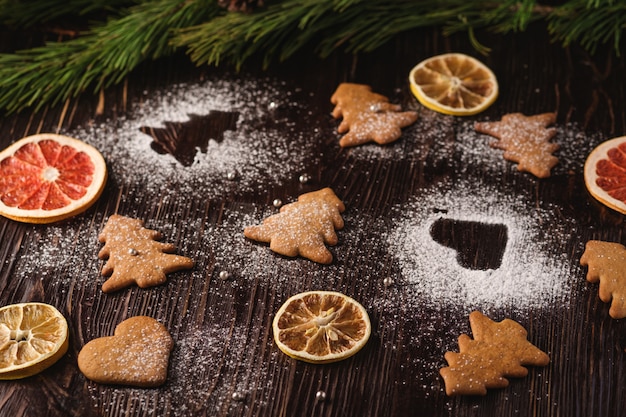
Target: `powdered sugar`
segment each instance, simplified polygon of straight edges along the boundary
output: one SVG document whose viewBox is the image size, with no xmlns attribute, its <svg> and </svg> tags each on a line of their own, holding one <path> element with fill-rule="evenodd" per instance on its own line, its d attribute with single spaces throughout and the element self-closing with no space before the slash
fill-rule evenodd
<svg viewBox="0 0 626 417">
<path fill-rule="evenodd" d="M 350 150 L 352 156 L 359 160 L 412 160 L 428 158 L 433 166 L 454 161 L 456 173 L 463 174 L 476 171 L 493 174 L 517 170 L 517 165 L 504 159 L 502 150 L 491 148 L 489 144 L 498 139 L 476 132 L 474 128 L 474 120 L 442 115 L 432 111 L 422 109 L 415 124 L 403 130 L 403 136 L 396 142 L 386 146 L 367 144 Z M 552 169 L 553 176 L 575 171 L 581 172 L 586 158 L 594 146 L 606 139 L 601 134 L 585 132 L 575 123 L 553 125 L 556 133 L 551 142 L 558 144 L 559 148 L 554 154 L 560 162 Z"/>
<path fill-rule="evenodd" d="M 171 86 L 166 90 L 154 92 L 142 102 L 135 105 L 136 109 L 129 118 L 121 118 L 74 130 L 66 133 L 94 145 L 102 152 L 109 165 L 111 180 L 126 186 L 140 187 L 143 193 L 164 195 L 174 191 L 178 198 L 188 193 L 205 196 L 209 198 L 226 194 L 258 192 L 293 178 L 304 169 L 305 163 L 315 163 L 314 145 L 309 136 L 314 135 L 315 126 L 307 126 L 308 132 L 298 130 L 296 121 L 306 114 L 305 100 L 295 100 L 292 93 L 275 82 L 239 79 L 235 81 L 224 79 L 210 80 L 200 84 L 182 84 Z M 152 138 L 139 130 L 144 126 L 158 127 L 167 122 L 186 122 L 192 114 L 201 115 L 212 111 L 234 112 L 239 114 L 236 130 L 225 130 L 222 143 L 210 138 L 206 152 L 197 152 L 191 167 L 184 166 L 169 154 L 160 154 L 151 149 Z"/>
<path fill-rule="evenodd" d="M 546 231 L 545 226 L 553 215 L 548 210 L 534 207 L 529 199 L 522 195 L 513 196 L 477 180 L 471 181 L 462 180 L 454 183 L 446 183 L 426 189 L 402 210 L 400 221 L 389 237 L 389 243 L 401 267 L 401 271 L 410 292 L 424 302 L 436 305 L 459 306 L 465 309 L 476 308 L 483 310 L 507 306 L 521 310 L 564 302 L 568 297 L 570 284 L 569 263 L 565 256 L 549 255 L 546 248 L 557 248 L 570 237 L 571 225 L 564 224 L 554 230 Z M 500 268 L 492 270 L 475 270 L 462 267 L 457 260 L 457 252 L 436 242 L 431 235 L 431 227 L 439 218 L 445 218 L 480 223 L 505 225 L 508 231 L 508 239 Z"/>
<path fill-rule="evenodd" d="M 229 322 L 222 326 L 210 325 L 181 332 L 175 343 L 171 356 L 167 383 L 157 390 L 152 390 L 98 386 L 91 386 L 94 401 L 109 415 L 113 415 L 120 410 L 133 410 L 132 415 L 155 414 L 160 415 L 164 413 L 177 417 L 198 415 L 198 413 L 209 415 L 227 414 L 228 408 L 249 407 L 243 400 L 252 392 L 256 392 L 256 402 L 251 406 L 260 407 L 265 406 L 267 399 L 262 396 L 272 389 L 271 381 L 261 377 L 267 373 L 268 363 L 264 361 L 254 362 L 248 356 L 255 353 L 247 344 L 247 329 L 240 326 L 229 326 Z M 251 363 L 252 367 L 243 367 Z M 231 379 L 236 375 L 240 376 L 236 379 Z"/>
</svg>

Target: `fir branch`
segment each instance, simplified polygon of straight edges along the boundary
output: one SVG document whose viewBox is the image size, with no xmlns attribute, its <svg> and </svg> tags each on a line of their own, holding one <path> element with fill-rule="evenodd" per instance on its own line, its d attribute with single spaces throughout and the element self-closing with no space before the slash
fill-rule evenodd
<svg viewBox="0 0 626 417">
<path fill-rule="evenodd" d="M 423 27 L 441 27 L 446 35 L 465 30 L 473 46 L 485 54 L 488 50 L 476 37 L 477 29 L 483 29 L 499 33 L 524 31 L 533 22 L 544 21 L 553 39 L 566 46 L 576 42 L 593 52 L 599 44 L 611 44 L 619 55 L 621 36 L 626 20 L 626 2 L 622 0 L 567 0 L 555 6 L 546 6 L 531 0 L 423 0 L 279 0 L 260 2 L 268 5 L 247 13 L 227 12 L 219 6 L 220 0 L 43 0 L 36 2 L 20 2 L 16 0 L 0 0 L 0 22 L 11 21 L 21 25 L 95 12 L 110 13 L 109 21 L 93 24 L 90 30 L 76 38 L 9 54 L 0 54 L 0 108 L 12 111 L 63 101 L 91 88 L 95 91 L 120 82 L 142 62 L 168 55 L 179 49 L 186 50 L 191 60 L 199 65 L 231 64 L 239 68 L 254 55 L 262 56 L 265 67 L 275 60 L 283 61 L 298 51 L 308 48 L 323 57 L 339 49 L 353 53 L 367 52 L 382 46 L 399 33 Z"/>
<path fill-rule="evenodd" d="M 11 54 L 0 54 L 0 106 L 10 111 L 17 111 L 31 106 L 37 109 L 46 104 L 55 104 L 76 96 L 91 87 L 94 92 L 121 82 L 125 76 L 145 60 L 158 58 L 172 53 L 173 49 L 169 44 L 170 30 L 185 27 L 210 18 L 212 13 L 217 13 L 217 8 L 208 7 L 206 1 L 170 0 L 161 0 L 140 4 L 128 9 L 121 18 L 110 20 L 106 23 L 77 38 L 62 42 L 52 42 L 45 45 Z"/>
<path fill-rule="evenodd" d="M 578 41 L 587 50 L 593 54 L 599 44 L 612 44 L 616 53 L 620 54 L 620 43 L 622 31 L 626 30 L 626 2 L 622 1 L 602 0 L 594 0 L 585 5 L 578 2 L 570 2 L 565 4 L 548 17 L 548 29 L 554 39 L 566 46 Z"/>
<path fill-rule="evenodd" d="M 83 16 L 97 12 L 113 12 L 118 10 L 123 7 L 131 5 L 138 2 L 129 0 L 42 0 L 36 1 L 4 0 L 0 0 L 0 22 L 10 26 L 25 28 L 31 27 L 35 25 L 66 17 Z"/>
<path fill-rule="evenodd" d="M 323 57 L 343 46 L 347 52 L 358 52 L 374 50 L 401 32 L 419 27 L 436 26 L 456 17 L 460 13 L 471 8 L 471 4 L 464 0 L 447 0 L 444 7 L 434 7 L 432 3 L 398 0 L 390 7 L 389 1 L 383 0 L 285 0 L 250 15 L 240 14 L 227 14 L 200 25 L 180 30 L 172 41 L 175 46 L 186 49 L 192 61 L 198 64 L 217 65 L 224 62 L 240 67 L 254 52 L 263 51 L 265 66 L 275 59 L 285 60 L 297 51 L 307 47 L 315 38 L 323 40 L 315 47 L 315 52 Z"/>
<path fill-rule="evenodd" d="M 200 64 L 205 63 L 219 65 L 222 61 L 239 66 L 257 51 L 263 50 L 265 57 L 265 65 L 274 59 L 279 47 L 286 49 L 292 38 L 313 36 L 315 29 L 305 34 L 299 26 L 301 22 L 322 20 L 327 9 L 323 6 L 333 6 L 334 0 L 318 0 L 307 1 L 289 0 L 282 3 L 274 4 L 266 9 L 252 15 L 237 13 L 231 13 L 216 17 L 212 21 L 180 30 L 172 41 L 174 46 L 186 48 L 193 62 Z M 303 44 L 299 42 L 296 50 Z M 280 59 L 287 58 L 284 53 Z M 293 7 L 298 3 L 300 7 Z"/>
<path fill-rule="evenodd" d="M 465 12 L 458 15 L 456 19 L 451 19 L 447 22 L 444 33 L 449 34 L 470 29 L 477 29 L 488 28 L 492 31 L 497 33 L 520 32 L 525 30 L 529 24 L 542 18 L 551 10 L 538 4 L 533 0 L 525 0 L 521 2 L 517 0 L 507 0 L 495 3 L 491 2 L 488 7 L 479 8 L 473 7 Z"/>
</svg>

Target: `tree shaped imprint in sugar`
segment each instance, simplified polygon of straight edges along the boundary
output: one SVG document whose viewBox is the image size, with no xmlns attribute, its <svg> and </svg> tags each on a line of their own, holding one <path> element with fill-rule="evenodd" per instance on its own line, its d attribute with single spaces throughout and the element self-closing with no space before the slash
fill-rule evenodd
<svg viewBox="0 0 626 417">
<path fill-rule="evenodd" d="M 212 110 L 206 115 L 189 114 L 189 120 L 182 122 L 163 121 L 164 127 L 141 126 L 140 131 L 152 137 L 151 147 L 160 154 L 169 153 L 185 166 L 191 166 L 194 162 L 197 152 L 207 153 L 210 141 L 223 142 L 224 134 L 227 130 L 235 130 L 237 125 L 238 113 L 234 112 L 225 112 Z"/>
<path fill-rule="evenodd" d="M 163 243 L 156 241 L 162 237 L 160 232 L 144 228 L 141 220 L 129 218 L 119 215 L 111 215 L 99 236 L 99 241 L 105 244 L 98 254 L 99 259 L 107 259 L 102 269 L 102 276 L 110 276 L 101 287 L 104 293 L 116 291 L 134 284 L 144 288 L 162 284 L 166 281 L 166 274 L 185 269 L 191 269 L 194 265 L 194 261 L 189 258 L 173 254 L 175 247 L 171 244 Z"/>
<path fill-rule="evenodd" d="M 490 147 L 505 150 L 503 157 L 507 160 L 518 163 L 518 170 L 531 173 L 539 178 L 548 178 L 551 174 L 551 169 L 558 163 L 558 159 L 552 153 L 559 149 L 559 144 L 549 142 L 556 135 L 556 129 L 546 127 L 556 122 L 556 114 L 548 113 L 526 116 L 520 113 L 505 114 L 499 122 L 481 122 L 475 123 L 475 130 L 481 133 L 486 133 L 500 140 L 490 143 Z"/>
<path fill-rule="evenodd" d="M 299 196 L 297 201 L 286 205 L 281 208 L 280 212 L 265 219 L 261 225 L 249 226 L 244 229 L 244 234 L 247 238 L 262 242 L 270 242 L 270 249 L 275 252 L 286 256 L 293 257 L 300 255 L 313 261 L 324 264 L 332 263 L 333 257 L 324 244 L 335 245 L 339 242 L 335 231 L 343 228 L 344 224 L 341 214 L 346 208 L 330 187 L 318 191 L 307 193 Z"/>
<path fill-rule="evenodd" d="M 618 243 L 607 242 L 592 240 L 587 242 L 585 250 L 580 260 L 581 265 L 588 266 L 588 270 L 586 280 L 592 283 L 599 283 L 599 298 L 606 303 L 612 303 L 608 314 L 615 319 L 626 318 L 626 247 Z"/>
<path fill-rule="evenodd" d="M 340 140 L 339 144 L 343 147 L 356 146 L 370 142 L 374 142 L 383 145 L 396 141 L 402 134 L 401 129 L 414 123 L 418 116 L 416 112 L 410 111 L 401 112 L 401 107 L 390 103 L 385 96 L 372 92 L 368 85 L 348 83 L 341 83 L 332 96 L 331 101 L 335 106 L 332 113 L 333 118 L 343 118 L 337 129 L 339 133 L 346 133 Z"/>
<path fill-rule="evenodd" d="M 474 340 L 463 333 L 458 340 L 460 353 L 446 352 L 445 358 L 449 366 L 440 369 L 440 373 L 444 380 L 447 395 L 485 395 L 488 388 L 504 388 L 510 383 L 505 377 L 525 377 L 529 372 L 523 365 L 546 366 L 549 362 L 548 355 L 536 347 L 527 340 L 527 332 L 520 324 L 507 318 L 501 322 L 495 322 L 478 311 L 473 311 L 469 318 Z"/>
</svg>

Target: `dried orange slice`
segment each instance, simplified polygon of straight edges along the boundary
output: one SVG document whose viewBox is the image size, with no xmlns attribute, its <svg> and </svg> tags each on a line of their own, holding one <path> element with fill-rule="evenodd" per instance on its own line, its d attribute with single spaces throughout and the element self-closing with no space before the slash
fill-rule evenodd
<svg viewBox="0 0 626 417">
<path fill-rule="evenodd" d="M 586 160 L 584 168 L 584 178 L 585 184 L 590 194 L 599 201 L 605 205 L 623 214 L 626 214 L 626 135 L 606 141 L 597 146 L 589 155 Z"/>
<path fill-rule="evenodd" d="M 53 306 L 47 304 L 31 302 L 31 303 L 14 304 L 0 308 L 0 380 L 7 380 L 25 378 L 41 372 L 56 362 L 68 351 L 68 325 L 63 315 Z"/>
<path fill-rule="evenodd" d="M 494 74 L 486 65 L 472 57 L 459 53 L 451 53 L 431 57 L 421 62 L 410 71 L 409 78 L 411 90 L 420 103 L 430 109 L 445 114 L 463 116 L 476 114 L 485 110 L 496 100 L 499 90 L 497 80 Z"/>
<path fill-rule="evenodd" d="M 283 304 L 275 316 L 273 323 L 274 340 L 281 351 L 293 358 L 312 363 L 329 363 L 345 359 L 355 354 L 366 344 L 371 332 L 371 326 L 368 314 L 362 305 L 353 299 L 341 293 L 326 291 L 311 291 L 294 295 Z"/>
<path fill-rule="evenodd" d="M 107 168 L 103 157 L 97 149 L 77 139 L 55 134 L 39 134 L 20 139 L 0 153 L 0 215 L 19 221 L 30 223 L 49 223 L 62 220 L 85 211 L 97 200 L 103 191 L 107 176 Z"/>
</svg>

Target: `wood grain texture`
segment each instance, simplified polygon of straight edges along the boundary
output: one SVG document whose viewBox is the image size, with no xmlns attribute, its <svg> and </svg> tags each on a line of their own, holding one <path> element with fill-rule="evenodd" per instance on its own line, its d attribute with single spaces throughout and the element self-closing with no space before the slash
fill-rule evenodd
<svg viewBox="0 0 626 417">
<path fill-rule="evenodd" d="M 454 51 L 476 55 L 464 36 L 444 37 L 433 29 L 402 35 L 380 50 L 357 56 L 338 54 L 322 60 L 305 53 L 263 72 L 252 62 L 244 74 L 231 74 L 221 69 L 195 68 L 182 56 L 146 64 L 123 85 L 105 93 L 103 115 L 97 115 L 98 97 L 81 97 L 62 106 L 0 118 L 0 149 L 28 134 L 61 131 L 126 116 L 145 94 L 181 82 L 196 82 L 215 75 L 273 77 L 309 96 L 310 117 L 297 123 L 324 126 L 324 132 L 311 132 L 319 158 L 307 162 L 308 184 L 293 181 L 269 187 L 266 192 L 239 193 L 211 199 L 201 195 L 180 200 L 144 194 L 141 187 L 111 178 L 100 200 L 87 213 L 52 227 L 21 224 L 0 217 L 0 305 L 37 300 L 55 305 L 68 318 L 71 339 L 68 354 L 50 369 L 26 380 L 0 383 L 0 416 L 314 416 L 318 417 L 443 416 L 622 416 L 626 407 L 626 321 L 610 319 L 607 305 L 597 298 L 597 286 L 586 283 L 579 262 L 586 240 L 599 239 L 626 243 L 624 217 L 599 205 L 586 193 L 581 170 L 563 169 L 547 180 L 538 180 L 503 162 L 502 168 L 464 166 L 457 138 L 460 121 L 422 110 L 410 93 L 406 77 L 413 66 L 431 55 Z M 398 264 L 374 229 L 355 230 L 350 224 L 393 224 L 390 208 L 404 205 L 425 188 L 471 176 L 495 187 L 530 196 L 532 206 L 549 209 L 555 222 L 572 225 L 572 238 L 547 249 L 548 255 L 566 257 L 573 284 L 568 303 L 534 308 L 525 314 L 509 308 L 492 311 L 491 319 L 513 318 L 527 328 L 531 342 L 549 354 L 552 362 L 546 368 L 531 368 L 527 378 L 512 379 L 510 386 L 478 398 L 446 397 L 437 369 L 445 365 L 444 351 L 458 349 L 456 328 L 469 333 L 468 312 L 442 305 L 417 307 L 403 287 Z M 557 124 L 576 123 L 592 141 L 626 134 L 626 62 L 608 49 L 591 56 L 575 47 L 563 48 L 551 42 L 540 27 L 526 33 L 502 36 L 481 33 L 493 52 L 481 59 L 496 73 L 501 87 L 497 103 L 475 118 L 496 120 L 509 111 L 530 114 L 557 111 Z M 224 249 L 206 245 L 207 234 L 239 231 L 231 216 L 255 216 L 270 208 L 273 199 L 294 200 L 300 193 L 331 186 L 346 205 L 346 231 L 339 233 L 340 244 L 331 249 L 336 259 L 330 269 L 306 261 L 272 257 L 274 265 L 249 264 L 243 277 L 234 266 L 246 264 L 247 259 L 232 259 L 230 266 L 219 262 Z M 341 291 L 360 301 L 370 313 L 374 333 L 362 352 L 345 361 L 320 367 L 286 358 L 274 345 L 271 327 L 272 316 L 290 295 L 315 288 Z M 110 335 L 117 324 L 129 316 L 147 314 L 165 324 L 176 342 L 168 382 L 159 389 L 141 389 L 103 386 L 87 381 L 77 368 L 76 357 L 82 346 L 93 338 Z M 114 212 L 143 219 L 149 228 L 167 225 L 163 239 L 197 262 L 193 271 L 172 274 L 165 285 L 146 290 L 132 288 L 112 294 L 102 294 L 97 240 L 86 252 L 80 242 L 95 237 Z M 364 160 L 337 146 L 336 121 L 330 117 L 332 91 L 343 81 L 371 84 L 375 91 L 421 113 L 413 133 L 423 136 L 420 152 L 413 152 L 408 141 L 399 140 L 394 146 L 408 156 L 396 159 Z M 22 271 L 24 258 L 39 254 L 43 245 L 54 248 L 36 271 Z M 218 277 L 222 269 L 232 269 L 234 276 L 225 282 Z M 436 124 L 436 135 L 428 134 L 420 121 Z M 59 232 L 58 243 L 45 241 L 51 229 Z M 383 277 L 393 277 L 398 285 L 384 287 Z M 316 401 L 316 391 L 325 391 L 326 401 Z M 559 225 L 544 224 L 546 234 Z"/>
</svg>

